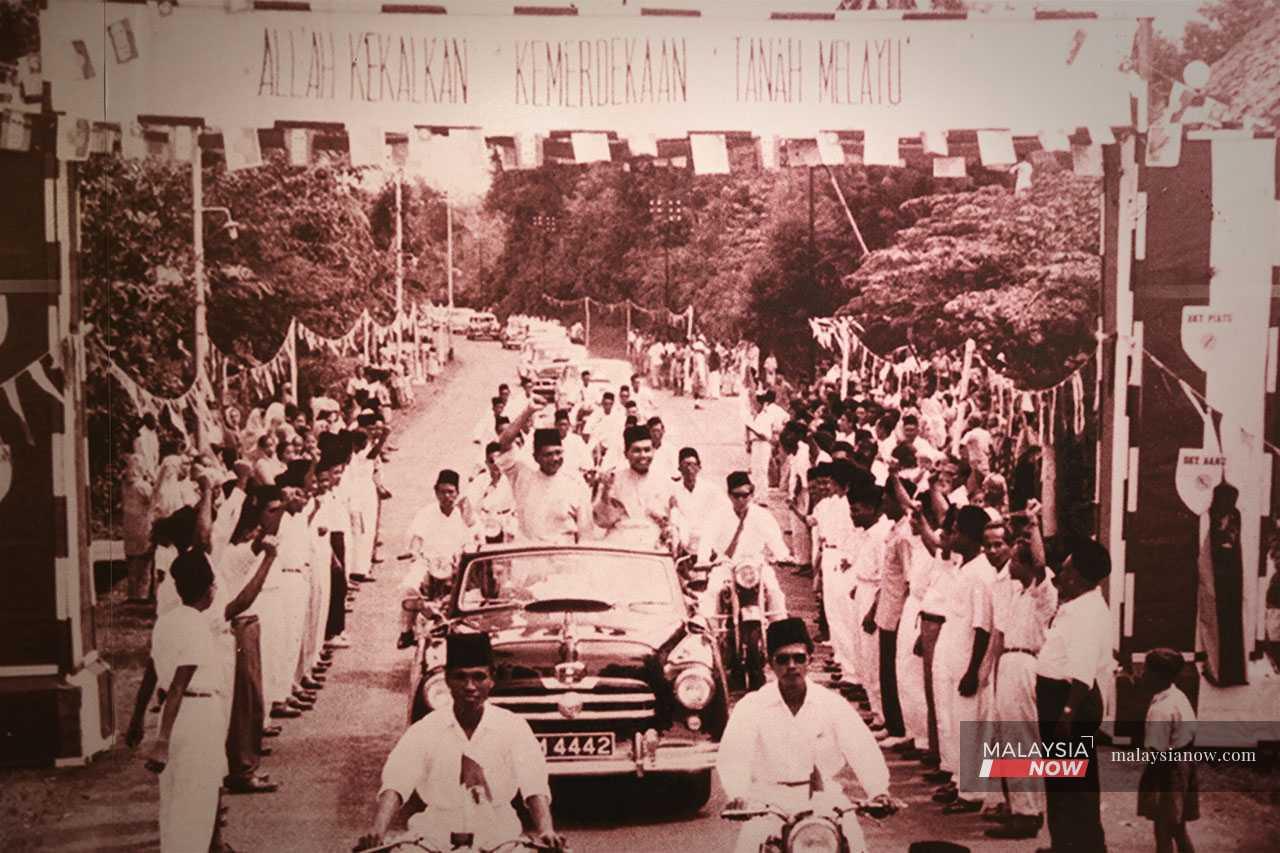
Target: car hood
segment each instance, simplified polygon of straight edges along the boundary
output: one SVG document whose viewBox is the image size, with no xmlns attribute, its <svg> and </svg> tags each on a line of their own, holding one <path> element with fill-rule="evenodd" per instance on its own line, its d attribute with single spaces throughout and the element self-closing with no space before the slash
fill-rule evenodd
<svg viewBox="0 0 1280 853">
<path fill-rule="evenodd" d="M 553 677 L 557 664 L 576 659 L 585 666 L 584 675 L 643 678 L 679 639 L 683 632 L 683 622 L 668 611 L 659 613 L 631 608 L 617 608 L 600 613 L 529 613 L 522 610 L 506 610 L 476 615 L 465 619 L 468 626 L 489 633 L 497 670 L 510 678 Z"/>
</svg>

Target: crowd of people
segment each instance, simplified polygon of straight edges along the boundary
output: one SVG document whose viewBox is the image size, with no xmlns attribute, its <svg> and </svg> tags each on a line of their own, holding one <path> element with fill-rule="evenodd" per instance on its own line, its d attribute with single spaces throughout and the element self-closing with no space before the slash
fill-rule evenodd
<svg viewBox="0 0 1280 853">
<path fill-rule="evenodd" d="M 381 485 L 380 466 L 396 448 L 387 443 L 392 409 L 412 403 L 412 388 L 403 371 L 363 363 L 343 386 L 300 403 L 286 383 L 281 400 L 263 401 L 242 418 L 239 408 L 228 404 L 214 428 L 206 426 L 198 447 L 188 447 L 174 430 L 164 431 L 151 413 L 143 416 L 127 466 L 123 504 L 130 604 L 156 616 L 149 661 L 125 739 L 136 748 L 144 738 L 146 712 L 158 690 L 159 734 L 146 752 L 148 767 L 160 775 L 162 850 L 230 849 L 218 838 L 220 787 L 232 794 L 272 793 L 280 787 L 260 765 L 285 724 L 314 708 L 336 651 L 349 647 L 345 619 L 360 585 L 371 580 L 380 561 L 378 535 L 381 506 L 392 494 Z"/>
<path fill-rule="evenodd" d="M 885 797 L 882 750 L 920 763 L 944 815 L 982 814 L 992 838 L 1035 839 L 1047 823 L 1053 850 L 1103 850 L 1096 760 L 1084 780 L 978 780 L 961 774 L 963 745 L 989 739 L 1025 745 L 1096 733 L 1103 712 L 1099 682 L 1112 665 L 1111 618 L 1099 586 L 1111 571 L 1107 550 L 1089 539 L 1056 542 L 1063 560 L 1049 569 L 1037 476 L 1038 434 L 1026 413 L 998 416 L 981 376 L 961 376 L 958 364 L 936 363 L 911 372 L 856 375 L 846 387 L 833 371 L 807 385 L 791 384 L 755 346 L 666 345 L 635 336 L 635 373 L 624 383 L 597 381 L 589 371 L 569 371 L 552 395 L 538 396 L 528 375 L 498 386 L 454 466 L 435 472 L 434 499 L 416 513 L 405 536 L 413 562 L 402 583 L 403 596 L 437 595 L 452 582 L 460 555 L 489 542 L 602 543 L 671 552 L 717 568 L 702 606 L 710 616 L 726 565 L 756 562 L 770 615 L 769 660 L 776 676 L 759 701 L 736 708 L 722 751 L 755 732 L 783 702 L 828 719 L 851 766 Z M 150 666 L 128 736 L 136 744 L 153 688 L 164 689 L 160 736 L 149 756 L 161 776 L 163 849 L 205 849 L 216 831 L 219 784 L 236 793 L 276 789 L 258 766 L 281 722 L 313 708 L 335 650 L 345 646 L 343 617 L 352 595 L 375 572 L 379 505 L 390 496 L 379 481 L 379 463 L 387 457 L 388 411 L 398 401 L 376 372 L 364 370 L 334 399 L 274 403 L 251 412 L 242 425 L 230 409 L 214 450 L 191 459 L 162 446 L 145 418 L 130 468 L 156 472 L 150 500 L 150 557 L 131 561 L 130 595 L 154 598 L 158 614 Z M 704 476 L 698 447 L 671 445 L 656 404 L 655 388 L 696 396 L 739 395 L 746 464 L 719 484 Z M 777 570 L 811 577 L 819 606 L 818 636 L 831 644 L 830 690 L 806 679 L 813 645 L 805 625 L 788 617 Z M 761 763 L 790 760 L 775 748 L 721 755 L 721 779 L 736 801 L 777 770 Z M 381 839 L 395 807 L 426 779 L 396 747 L 369 845 Z M 514 785 L 538 810 L 541 837 L 555 837 L 536 772 Z M 456 697 L 477 721 L 484 715 L 475 684 L 449 684 Z M 492 669 L 492 654 L 451 648 L 460 669 Z M 218 755 L 195 731 L 227 731 Z M 1172 693 L 1152 708 L 1187 717 Z M 1172 806 L 1146 805 L 1168 829 Z M 407 608 L 399 644 L 414 644 Z M 829 706 L 841 695 L 852 718 Z M 506 732 L 525 749 L 527 730 Z M 421 740 L 421 721 L 404 735 Z"/>
</svg>

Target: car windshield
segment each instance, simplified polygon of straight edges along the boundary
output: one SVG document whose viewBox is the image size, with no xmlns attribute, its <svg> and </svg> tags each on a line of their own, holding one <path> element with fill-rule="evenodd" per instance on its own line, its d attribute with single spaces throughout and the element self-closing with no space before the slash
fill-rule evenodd
<svg viewBox="0 0 1280 853">
<path fill-rule="evenodd" d="M 479 558 L 469 563 L 462 580 L 459 608 L 466 613 L 496 606 L 524 606 L 536 602 L 567 599 L 584 599 L 619 606 L 670 604 L 672 595 L 668 561 L 659 556 L 609 553 L 546 552 Z"/>
</svg>

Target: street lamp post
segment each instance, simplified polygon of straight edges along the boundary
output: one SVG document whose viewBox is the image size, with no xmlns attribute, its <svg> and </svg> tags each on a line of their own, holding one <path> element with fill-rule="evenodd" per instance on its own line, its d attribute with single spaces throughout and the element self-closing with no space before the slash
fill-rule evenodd
<svg viewBox="0 0 1280 853">
<path fill-rule="evenodd" d="M 542 249 L 540 253 L 540 282 L 544 295 L 546 291 L 545 266 L 550 234 L 555 232 L 558 226 L 558 219 L 555 215 L 537 214 L 532 218 L 532 224 L 542 235 Z"/>
<path fill-rule="evenodd" d="M 207 317 L 207 288 L 204 241 L 204 213 L 221 213 L 227 218 L 219 230 L 226 230 L 233 241 L 237 237 L 239 226 L 228 208 L 219 206 L 204 207 L 204 200 L 201 150 L 197 141 L 193 154 L 191 174 L 193 215 L 193 271 L 195 287 L 194 349 L 195 369 L 195 388 L 202 389 L 207 381 L 206 371 L 209 347 Z M 197 417 L 197 446 L 204 451 L 206 439 L 203 417 Z M 197 390 L 200 415 L 205 413 L 206 401 L 201 390 Z"/>
<path fill-rule="evenodd" d="M 671 306 L 671 293 L 670 248 L 672 226 L 683 220 L 683 204 L 682 200 L 665 197 L 658 197 L 650 200 L 649 205 L 652 220 L 659 229 L 659 235 L 664 251 L 664 303 L 669 311 Z"/>
</svg>

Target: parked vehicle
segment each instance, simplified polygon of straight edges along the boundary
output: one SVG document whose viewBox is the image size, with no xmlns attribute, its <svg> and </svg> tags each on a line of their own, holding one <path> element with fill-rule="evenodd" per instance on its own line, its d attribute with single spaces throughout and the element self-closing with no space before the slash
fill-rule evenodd
<svg viewBox="0 0 1280 853">
<path fill-rule="evenodd" d="M 670 554 L 587 546 L 496 546 L 463 556 L 456 590 L 421 655 L 410 700 L 412 720 L 451 702 L 443 672 L 445 639 L 452 632 L 485 631 L 490 635 L 495 655 L 496 682 L 489 702 L 524 716 L 545 751 L 551 776 L 666 776 L 663 788 L 682 809 L 697 810 L 709 799 L 717 745 L 727 720 L 729 696 L 713 633 L 688 599 Z"/>
<path fill-rule="evenodd" d="M 465 334 L 469 331 L 471 318 L 476 312 L 470 308 L 456 307 L 450 310 L 449 319 L 450 332 L 461 334 Z"/>
<path fill-rule="evenodd" d="M 470 340 L 498 340 L 501 336 L 501 327 L 495 315 L 489 312 L 478 312 L 470 318 L 467 335 Z"/>
</svg>

